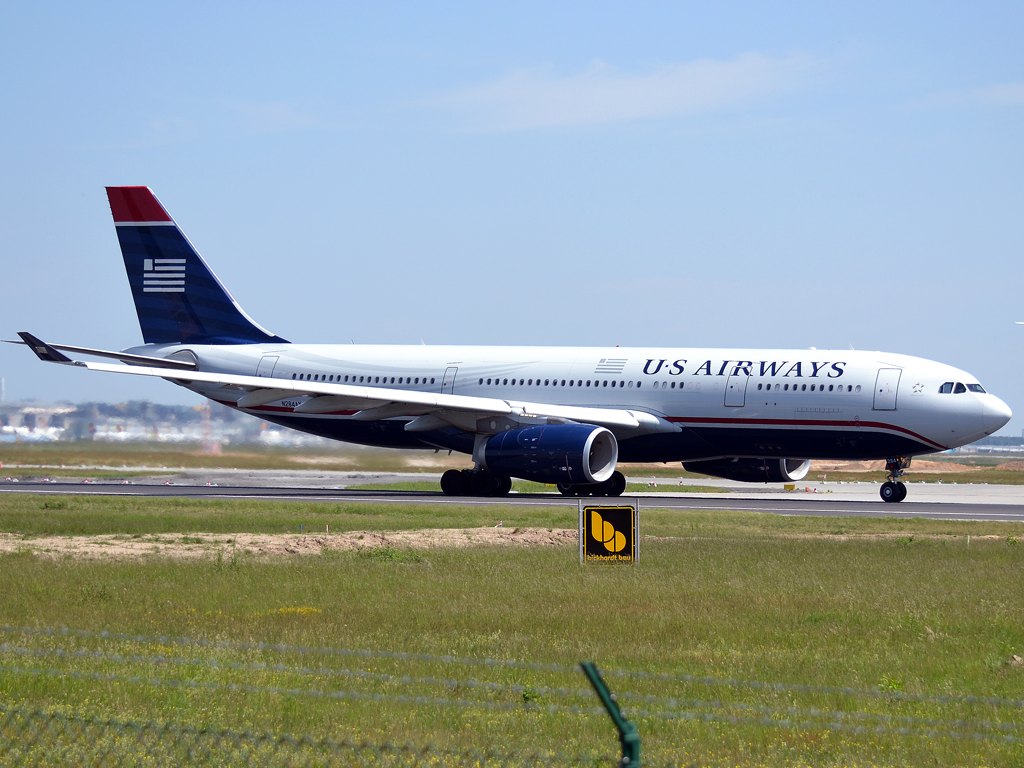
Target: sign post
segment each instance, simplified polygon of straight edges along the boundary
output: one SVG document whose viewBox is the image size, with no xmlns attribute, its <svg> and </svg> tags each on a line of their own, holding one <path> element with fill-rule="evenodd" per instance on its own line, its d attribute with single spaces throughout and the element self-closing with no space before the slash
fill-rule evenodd
<svg viewBox="0 0 1024 768">
<path fill-rule="evenodd" d="M 581 563 L 618 564 L 633 564 L 639 560 L 639 525 L 638 504 L 635 499 L 632 504 L 621 504 L 612 506 L 586 503 L 580 499 L 579 504 L 579 554 Z"/>
</svg>

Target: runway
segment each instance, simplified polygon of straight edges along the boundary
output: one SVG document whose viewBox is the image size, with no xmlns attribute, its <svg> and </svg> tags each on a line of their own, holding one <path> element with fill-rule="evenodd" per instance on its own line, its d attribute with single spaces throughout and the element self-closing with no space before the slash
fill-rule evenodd
<svg viewBox="0 0 1024 768">
<path fill-rule="evenodd" d="M 122 485 L 57 481 L 45 483 L 0 484 L 0 494 L 23 494 L 170 497 L 201 499 L 247 499 L 268 501 L 301 502 L 491 506 L 577 507 L 577 499 L 556 494 L 514 494 L 499 498 L 450 497 L 438 492 L 376 491 L 295 487 L 277 487 L 140 484 Z M 1024 500 L 996 503 L 981 499 L 971 500 L 960 497 L 953 501 L 909 500 L 896 504 L 863 499 L 833 498 L 818 494 L 809 495 L 795 494 L 782 498 L 775 494 L 760 499 L 756 495 L 659 493 L 625 495 L 622 499 L 637 499 L 641 508 L 692 510 L 733 510 L 785 515 L 880 517 L 988 521 L 1024 522 Z M 613 501 L 609 499 L 592 499 L 597 503 Z"/>
</svg>

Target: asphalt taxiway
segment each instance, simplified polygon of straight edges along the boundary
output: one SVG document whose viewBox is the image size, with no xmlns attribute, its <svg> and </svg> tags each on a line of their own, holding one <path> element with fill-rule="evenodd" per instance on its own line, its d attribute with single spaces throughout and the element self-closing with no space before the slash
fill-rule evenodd
<svg viewBox="0 0 1024 768">
<path fill-rule="evenodd" d="M 878 500 L 876 483 L 829 483 L 797 484 L 797 489 L 785 491 L 775 486 L 753 486 L 725 481 L 692 481 L 704 486 L 715 486 L 723 492 L 710 493 L 688 492 L 686 486 L 669 481 L 630 477 L 630 482 L 659 482 L 650 492 L 629 494 L 621 498 L 636 498 L 642 508 L 693 510 L 738 510 L 784 515 L 884 517 L 917 517 L 935 519 L 1024 522 L 1024 486 L 911 484 L 908 499 L 895 505 Z M 344 486 L 391 483 L 415 480 L 434 481 L 435 475 L 210 470 L 202 472 L 192 470 L 183 475 L 135 478 L 128 484 L 116 484 L 110 480 L 86 483 L 76 478 L 51 478 L 48 482 L 0 481 L 0 493 L 169 497 L 201 499 L 241 499 L 304 502 L 496 506 L 575 507 L 578 499 L 557 494 L 513 494 L 500 498 L 448 497 L 438 491 L 360 490 Z"/>
</svg>

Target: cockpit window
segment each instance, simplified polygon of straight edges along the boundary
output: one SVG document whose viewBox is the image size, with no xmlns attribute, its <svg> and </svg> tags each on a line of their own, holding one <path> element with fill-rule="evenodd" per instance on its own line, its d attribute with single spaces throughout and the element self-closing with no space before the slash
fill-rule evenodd
<svg viewBox="0 0 1024 768">
<path fill-rule="evenodd" d="M 967 387 L 969 391 L 979 393 L 984 393 L 986 392 L 983 387 L 979 384 L 973 383 L 975 384 L 968 384 Z"/>
<path fill-rule="evenodd" d="M 940 386 L 939 391 L 940 394 L 948 394 L 953 391 L 954 383 L 952 382 L 945 382 Z"/>
<path fill-rule="evenodd" d="M 964 393 L 968 390 L 961 382 L 957 382 L 954 389 L 953 394 L 959 394 Z"/>
</svg>

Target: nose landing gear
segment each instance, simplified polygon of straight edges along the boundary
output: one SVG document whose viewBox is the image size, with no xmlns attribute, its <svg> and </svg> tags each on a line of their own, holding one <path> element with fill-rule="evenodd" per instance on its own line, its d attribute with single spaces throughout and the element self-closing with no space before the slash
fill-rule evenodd
<svg viewBox="0 0 1024 768">
<path fill-rule="evenodd" d="M 883 501 L 893 503 L 901 502 L 907 497 L 907 488 L 900 478 L 906 475 L 906 470 L 911 464 L 911 457 L 896 457 L 887 459 L 886 468 L 888 475 L 888 480 L 880 487 L 880 495 Z"/>
</svg>

